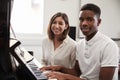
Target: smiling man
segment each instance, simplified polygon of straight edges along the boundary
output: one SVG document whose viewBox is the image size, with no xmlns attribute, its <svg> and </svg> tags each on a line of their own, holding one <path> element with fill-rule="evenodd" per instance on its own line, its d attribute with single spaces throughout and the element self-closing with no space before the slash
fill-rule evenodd
<svg viewBox="0 0 120 80">
<path fill-rule="evenodd" d="M 100 19 L 101 12 L 100 8 L 97 5 L 89 3 L 82 6 L 82 7 L 80 11 L 79 17 L 80 23 L 80 28 L 82 32 L 85 36 L 85 39 L 80 40 L 77 44 L 76 62 L 74 69 L 68 69 L 64 67 L 60 66 L 51 66 L 46 68 L 46 70 L 49 69 L 57 71 L 59 71 L 63 72 L 63 73 L 57 72 L 52 72 L 47 74 L 48 77 L 52 78 L 56 78 L 59 80 L 118 80 L 118 68 L 119 54 L 119 50 L 117 44 L 108 37 L 101 33 L 98 29 L 99 26 L 101 22 L 101 17 Z M 70 74 L 62 74 L 64 73 L 69 73 Z M 75 77 L 77 76 L 81 76 L 79 77 Z M 76 76 L 72 76 L 75 75 L 77 75 Z M 68 75 L 71 74 L 73 75 Z"/>
</svg>

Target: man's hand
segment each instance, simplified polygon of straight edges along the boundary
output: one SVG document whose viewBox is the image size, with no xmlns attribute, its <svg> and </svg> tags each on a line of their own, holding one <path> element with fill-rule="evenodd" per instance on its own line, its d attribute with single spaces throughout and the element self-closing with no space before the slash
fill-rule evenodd
<svg viewBox="0 0 120 80">
<path fill-rule="evenodd" d="M 64 73 L 56 72 L 50 72 L 46 74 L 45 74 L 48 78 L 49 79 L 53 79 L 62 80 L 66 80 L 65 74 Z"/>
<path fill-rule="evenodd" d="M 84 80 L 86 79 L 82 79 L 78 77 L 72 75 L 59 72 L 51 71 L 53 72 L 50 72 L 46 74 L 45 75 L 49 78 L 47 79 L 51 79 L 64 80 Z"/>
</svg>

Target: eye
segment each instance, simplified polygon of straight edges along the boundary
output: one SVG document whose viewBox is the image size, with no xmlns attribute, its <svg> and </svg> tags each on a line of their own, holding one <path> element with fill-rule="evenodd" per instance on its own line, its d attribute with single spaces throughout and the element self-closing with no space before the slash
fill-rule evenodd
<svg viewBox="0 0 120 80">
<path fill-rule="evenodd" d="M 87 21 L 93 21 L 93 18 L 89 17 L 88 16 Z"/>
<path fill-rule="evenodd" d="M 54 21 L 53 22 L 52 24 L 56 24 L 58 22 Z"/>
<path fill-rule="evenodd" d="M 83 18 L 79 18 L 79 21 L 82 22 L 85 20 Z"/>
<path fill-rule="evenodd" d="M 63 25 L 63 22 L 59 22 L 59 25 Z"/>
</svg>

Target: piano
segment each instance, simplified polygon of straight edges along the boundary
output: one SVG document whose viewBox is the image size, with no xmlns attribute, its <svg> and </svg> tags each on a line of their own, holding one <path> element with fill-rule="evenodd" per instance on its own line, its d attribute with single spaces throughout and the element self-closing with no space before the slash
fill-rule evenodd
<svg viewBox="0 0 120 80">
<path fill-rule="evenodd" d="M 29 53 L 25 49 L 20 47 L 21 42 L 15 39 L 11 39 L 10 42 L 10 54 L 14 57 L 15 61 L 16 65 L 15 63 L 16 69 L 16 74 L 18 78 L 18 80 L 48 80 L 46 76 L 42 73 L 43 72 L 38 69 L 43 66 Z"/>
</svg>

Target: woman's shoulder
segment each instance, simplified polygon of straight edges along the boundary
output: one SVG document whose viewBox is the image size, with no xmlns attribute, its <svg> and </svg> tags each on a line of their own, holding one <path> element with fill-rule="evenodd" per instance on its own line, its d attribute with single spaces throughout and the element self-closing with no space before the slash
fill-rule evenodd
<svg viewBox="0 0 120 80">
<path fill-rule="evenodd" d="M 46 35 L 44 38 L 43 36 L 42 43 L 50 42 L 50 40 Z"/>
<path fill-rule="evenodd" d="M 71 38 L 72 37 L 67 36 L 66 40 L 69 44 L 76 45 L 76 41 Z"/>
<path fill-rule="evenodd" d="M 47 40 L 49 38 L 46 36 L 44 36 L 42 40 Z"/>
</svg>

